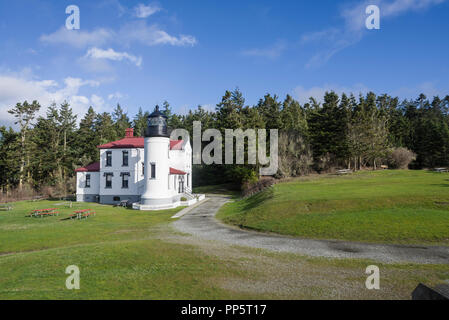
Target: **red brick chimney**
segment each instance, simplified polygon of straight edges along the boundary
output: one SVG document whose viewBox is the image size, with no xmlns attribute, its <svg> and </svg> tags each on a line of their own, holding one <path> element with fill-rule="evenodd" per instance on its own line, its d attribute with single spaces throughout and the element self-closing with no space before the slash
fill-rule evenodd
<svg viewBox="0 0 449 320">
<path fill-rule="evenodd" d="M 133 137 L 133 128 L 127 128 L 125 131 L 125 137 L 128 138 Z"/>
</svg>

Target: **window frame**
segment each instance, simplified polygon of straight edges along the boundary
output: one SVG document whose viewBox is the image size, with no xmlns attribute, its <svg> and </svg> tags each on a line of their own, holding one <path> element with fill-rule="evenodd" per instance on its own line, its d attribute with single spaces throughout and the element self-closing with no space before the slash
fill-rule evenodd
<svg viewBox="0 0 449 320">
<path fill-rule="evenodd" d="M 129 151 L 127 150 L 123 150 L 122 153 L 122 167 L 128 167 L 129 165 Z M 126 158 L 126 163 L 125 164 L 125 160 Z M 126 153 L 126 157 L 125 156 Z"/>
<path fill-rule="evenodd" d="M 91 174 L 86 174 L 85 184 L 84 188 L 91 188 Z"/>
<path fill-rule="evenodd" d="M 112 189 L 112 183 L 113 173 L 106 173 L 104 174 L 105 180 L 105 189 Z M 108 187 L 108 177 L 110 177 L 110 184 Z"/>
<path fill-rule="evenodd" d="M 120 174 L 122 178 L 122 187 L 120 188 L 125 189 L 129 189 L 129 183 L 130 173 L 128 172 L 123 172 Z M 124 182 L 126 182 L 126 186 L 125 187 Z M 125 177 L 127 177 L 126 181 L 125 178 Z"/>
<path fill-rule="evenodd" d="M 112 167 L 112 151 L 106 151 L 106 165 L 104 166 L 108 167 Z"/>
<path fill-rule="evenodd" d="M 157 178 L 156 175 L 156 163 L 152 162 L 150 164 L 150 178 L 151 180 L 155 180 Z"/>
</svg>

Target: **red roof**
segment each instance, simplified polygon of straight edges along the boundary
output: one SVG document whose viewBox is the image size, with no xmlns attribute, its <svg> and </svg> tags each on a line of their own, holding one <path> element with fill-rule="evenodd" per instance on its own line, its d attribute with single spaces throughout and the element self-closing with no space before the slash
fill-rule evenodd
<svg viewBox="0 0 449 320">
<path fill-rule="evenodd" d="M 171 140 L 170 143 L 170 149 L 173 150 L 182 150 L 182 148 L 183 140 Z"/>
<path fill-rule="evenodd" d="M 96 148 L 103 149 L 119 149 L 144 148 L 144 138 L 142 137 L 125 137 L 123 139 L 105 144 L 99 146 Z M 175 141 L 170 141 L 170 149 L 173 150 L 181 150 L 182 148 L 183 140 L 173 140 Z"/>
<path fill-rule="evenodd" d="M 84 167 L 79 168 L 74 171 L 76 172 L 99 172 L 100 170 L 100 162 L 96 162 L 91 164 L 90 164 Z"/>
<path fill-rule="evenodd" d="M 98 146 L 99 149 L 105 149 L 124 148 L 144 148 L 144 138 L 142 137 L 125 137 L 123 139 L 105 144 Z"/>
<path fill-rule="evenodd" d="M 186 172 L 173 168 L 170 167 L 170 174 L 175 175 L 186 175 Z"/>
</svg>

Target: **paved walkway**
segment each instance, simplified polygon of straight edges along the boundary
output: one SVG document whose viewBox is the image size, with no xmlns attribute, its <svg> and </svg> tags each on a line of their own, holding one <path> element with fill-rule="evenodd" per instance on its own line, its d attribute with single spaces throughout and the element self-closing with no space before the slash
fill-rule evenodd
<svg viewBox="0 0 449 320">
<path fill-rule="evenodd" d="M 223 224 L 216 219 L 215 215 L 219 208 L 229 200 L 224 196 L 208 196 L 212 198 L 195 208 L 174 223 L 175 228 L 182 232 L 189 233 L 200 238 L 211 240 L 221 241 L 231 245 L 235 245 L 266 249 L 279 252 L 288 252 L 319 257 L 340 258 L 350 258 L 371 259 L 376 261 L 392 263 L 397 262 L 432 263 L 449 264 L 449 247 L 426 246 L 384 245 L 338 241 L 302 239 L 243 230 Z"/>
</svg>

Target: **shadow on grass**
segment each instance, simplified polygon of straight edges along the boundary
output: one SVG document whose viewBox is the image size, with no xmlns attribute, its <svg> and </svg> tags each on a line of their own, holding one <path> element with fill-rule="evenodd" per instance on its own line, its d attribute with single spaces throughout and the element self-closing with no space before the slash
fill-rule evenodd
<svg viewBox="0 0 449 320">
<path fill-rule="evenodd" d="M 244 210 L 250 210 L 261 205 L 266 201 L 273 198 L 274 196 L 274 191 L 273 187 L 269 187 L 263 191 L 241 201 L 245 201 Z"/>
</svg>

